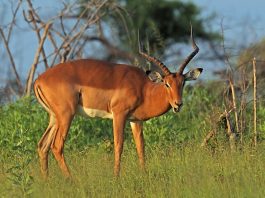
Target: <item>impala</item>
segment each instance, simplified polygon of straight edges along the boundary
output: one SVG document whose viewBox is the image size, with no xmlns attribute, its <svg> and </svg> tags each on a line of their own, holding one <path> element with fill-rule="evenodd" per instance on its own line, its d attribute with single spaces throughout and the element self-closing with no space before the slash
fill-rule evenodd
<svg viewBox="0 0 265 198">
<path fill-rule="evenodd" d="M 49 124 L 38 144 L 38 152 L 40 160 L 41 170 L 45 177 L 48 173 L 48 153 L 50 148 L 62 171 L 65 176 L 70 176 L 69 170 L 66 164 L 63 152 L 64 143 L 72 121 L 75 114 L 80 114 L 93 117 L 109 118 L 113 120 L 114 152 L 114 174 L 119 176 L 121 154 L 123 149 L 125 123 L 128 119 L 130 123 L 141 167 L 144 168 L 144 152 L 143 121 L 162 115 L 172 108 L 174 112 L 179 112 L 182 105 L 182 92 L 185 81 L 196 80 L 202 71 L 202 68 L 193 69 L 183 75 L 184 69 L 193 57 L 198 53 L 199 49 L 195 42 L 191 30 L 191 39 L 194 50 L 184 61 L 180 66 L 178 72 L 172 73 L 162 62 L 155 58 L 150 56 L 143 52 L 139 51 L 144 58 L 160 67 L 163 74 L 159 76 L 160 82 L 153 82 L 143 70 L 133 66 L 122 64 L 116 64 L 103 61 L 88 59 L 76 60 L 59 64 L 49 69 L 44 73 L 38 77 L 34 84 L 34 91 L 38 101 L 46 110 L 49 114 Z"/>
</svg>

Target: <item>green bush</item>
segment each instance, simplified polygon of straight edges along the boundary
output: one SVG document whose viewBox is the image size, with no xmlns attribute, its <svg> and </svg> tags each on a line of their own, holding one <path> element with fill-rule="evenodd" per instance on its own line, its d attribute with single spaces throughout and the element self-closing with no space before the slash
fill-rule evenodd
<svg viewBox="0 0 265 198">
<path fill-rule="evenodd" d="M 187 86 L 183 95 L 184 101 L 184 105 L 180 113 L 175 114 L 170 110 L 167 114 L 144 122 L 144 130 L 145 140 L 147 145 L 179 145 L 191 141 L 201 142 L 203 138 L 214 126 L 212 118 L 219 113 L 215 107 L 221 106 L 220 98 L 217 93 L 206 87 L 201 85 L 195 86 Z M 35 152 L 37 143 L 44 132 L 48 124 L 48 114 L 40 105 L 36 100 L 34 96 L 30 98 L 23 98 L 14 103 L 4 105 L 0 107 L 1 118 L 0 121 L 0 148 L 14 151 Z M 73 121 L 67 138 L 66 149 L 79 149 L 97 146 L 110 149 L 113 141 L 112 128 L 112 121 L 107 119 L 93 118 L 84 118 L 80 116 L 76 116 Z M 252 135 L 252 108 L 249 104 L 247 107 L 246 126 L 246 131 L 244 131 L 244 136 L 248 137 Z M 265 108 L 260 105 L 258 109 L 258 131 L 264 131 Z M 125 137 L 127 142 L 133 142 L 129 124 L 126 124 Z M 259 137 L 264 138 L 262 132 Z M 222 108 L 217 108 L 219 110 Z"/>
</svg>

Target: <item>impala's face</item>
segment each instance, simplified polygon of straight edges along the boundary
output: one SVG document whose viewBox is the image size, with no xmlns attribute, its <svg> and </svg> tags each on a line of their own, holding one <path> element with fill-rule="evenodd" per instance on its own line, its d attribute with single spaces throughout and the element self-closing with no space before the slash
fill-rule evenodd
<svg viewBox="0 0 265 198">
<path fill-rule="evenodd" d="M 177 73 L 173 73 L 169 75 L 168 74 L 165 78 L 164 76 L 163 82 L 166 90 L 167 90 L 168 98 L 170 105 L 172 106 L 173 110 L 175 113 L 180 111 L 182 104 L 182 96 L 183 88 L 185 80 L 184 76 Z"/>
<path fill-rule="evenodd" d="M 202 68 L 199 68 L 191 70 L 185 74 L 173 73 L 170 74 L 165 76 L 162 81 L 163 81 L 165 88 L 167 91 L 168 98 L 169 102 L 172 107 L 174 112 L 179 112 L 183 104 L 182 101 L 182 94 L 184 86 L 184 85 L 186 81 L 195 80 L 198 78 L 202 71 Z"/>
</svg>

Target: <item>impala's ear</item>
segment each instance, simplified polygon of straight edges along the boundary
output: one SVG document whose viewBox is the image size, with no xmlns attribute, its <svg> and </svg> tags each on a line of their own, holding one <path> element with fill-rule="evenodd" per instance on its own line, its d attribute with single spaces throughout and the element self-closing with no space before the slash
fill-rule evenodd
<svg viewBox="0 0 265 198">
<path fill-rule="evenodd" d="M 150 80 L 154 82 L 157 82 L 158 83 L 163 81 L 163 77 L 159 72 L 155 71 L 147 70 L 146 73 Z"/>
<path fill-rule="evenodd" d="M 195 68 L 197 69 L 193 69 L 188 72 L 185 74 L 184 75 L 185 81 L 187 81 L 196 80 L 200 75 L 203 70 L 202 68 Z"/>
</svg>

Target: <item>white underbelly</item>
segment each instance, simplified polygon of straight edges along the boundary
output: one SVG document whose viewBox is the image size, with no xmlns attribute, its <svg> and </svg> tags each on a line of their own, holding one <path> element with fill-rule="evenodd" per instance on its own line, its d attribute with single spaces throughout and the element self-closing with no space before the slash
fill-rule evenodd
<svg viewBox="0 0 265 198">
<path fill-rule="evenodd" d="M 78 106 L 78 114 L 85 116 L 92 117 L 97 117 L 104 118 L 113 119 L 113 114 L 103 110 L 100 110 L 88 108 L 83 107 L 79 105 Z"/>
</svg>

